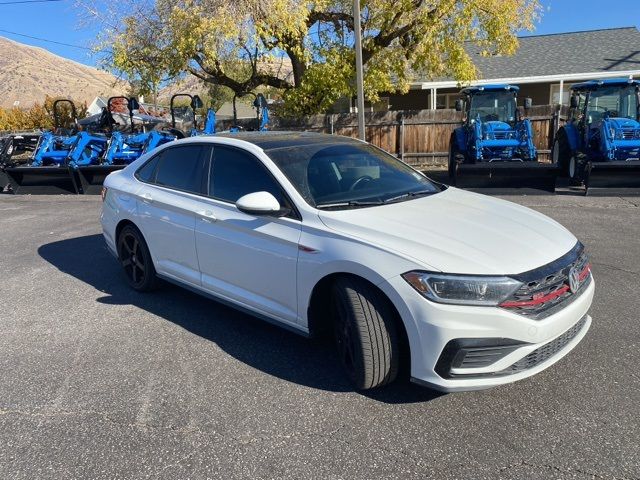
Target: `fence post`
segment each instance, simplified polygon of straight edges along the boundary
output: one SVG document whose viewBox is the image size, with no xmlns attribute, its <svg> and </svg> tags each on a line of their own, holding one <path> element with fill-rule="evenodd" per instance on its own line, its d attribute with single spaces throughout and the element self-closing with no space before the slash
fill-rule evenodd
<svg viewBox="0 0 640 480">
<path fill-rule="evenodd" d="M 404 162 L 404 147 L 405 125 L 404 114 L 402 113 L 400 114 L 399 137 L 399 151 L 400 149 L 399 155 L 400 159 Z"/>
<path fill-rule="evenodd" d="M 334 121 L 333 114 L 330 114 L 329 117 L 330 130 L 330 134 L 333 135 L 335 134 L 334 129 Z"/>
</svg>

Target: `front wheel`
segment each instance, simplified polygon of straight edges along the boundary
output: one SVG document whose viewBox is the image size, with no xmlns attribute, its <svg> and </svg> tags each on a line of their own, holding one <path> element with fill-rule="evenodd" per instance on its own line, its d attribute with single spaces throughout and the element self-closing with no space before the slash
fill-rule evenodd
<svg viewBox="0 0 640 480">
<path fill-rule="evenodd" d="M 390 383 L 397 377 L 399 368 L 399 344 L 394 312 L 387 298 L 372 285 L 361 279 L 346 276 L 337 280 L 333 286 L 334 328 L 336 344 L 340 360 L 347 375 L 356 388 L 362 390 L 379 387 Z"/>
<path fill-rule="evenodd" d="M 123 228 L 118 237 L 118 256 L 129 284 L 133 289 L 142 292 L 150 291 L 156 288 L 158 281 L 155 270 L 148 247 L 140 231 L 132 225 L 128 225 Z"/>
<path fill-rule="evenodd" d="M 577 158 L 576 155 L 572 155 L 569 161 L 568 173 L 569 177 L 573 183 L 577 185 L 582 184 L 585 176 L 585 169 L 586 165 Z"/>
</svg>

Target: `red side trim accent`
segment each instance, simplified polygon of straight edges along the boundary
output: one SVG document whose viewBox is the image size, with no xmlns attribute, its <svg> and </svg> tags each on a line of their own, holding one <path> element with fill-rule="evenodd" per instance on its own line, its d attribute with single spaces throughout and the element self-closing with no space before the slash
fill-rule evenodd
<svg viewBox="0 0 640 480">
<path fill-rule="evenodd" d="M 514 301 L 508 301 L 500 304 L 500 307 L 507 308 L 511 308 L 533 306 L 545 303 L 558 297 L 569 291 L 570 287 L 565 284 L 562 287 L 555 291 L 543 296 L 534 298 L 532 300 Z M 591 266 L 587 263 L 579 275 L 579 279 L 581 282 L 589 275 Z"/>
</svg>

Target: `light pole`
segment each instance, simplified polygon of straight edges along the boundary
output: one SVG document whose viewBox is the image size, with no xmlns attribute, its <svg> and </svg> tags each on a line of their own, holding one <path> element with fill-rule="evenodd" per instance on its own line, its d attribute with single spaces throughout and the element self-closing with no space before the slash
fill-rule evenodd
<svg viewBox="0 0 640 480">
<path fill-rule="evenodd" d="M 357 104 L 358 132 L 359 139 L 365 140 L 365 126 L 364 103 L 363 73 L 362 50 L 361 28 L 360 15 L 360 4 L 359 0 L 354 0 L 353 5 L 354 30 L 355 38 L 356 77 L 357 95 Z"/>
</svg>

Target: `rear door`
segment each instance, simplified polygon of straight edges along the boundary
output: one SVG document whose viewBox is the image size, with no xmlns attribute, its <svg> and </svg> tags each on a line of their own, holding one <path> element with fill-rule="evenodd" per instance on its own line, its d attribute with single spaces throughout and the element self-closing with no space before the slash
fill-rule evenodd
<svg viewBox="0 0 640 480">
<path fill-rule="evenodd" d="M 137 194 L 137 204 L 141 229 L 147 242 L 158 273 L 195 285 L 200 286 L 200 278 L 195 241 L 195 211 L 199 204 L 198 195 L 202 194 L 205 168 L 209 161 L 204 152 L 209 150 L 198 144 L 191 144 L 170 147 L 157 154 L 135 174 L 143 183 Z"/>
<path fill-rule="evenodd" d="M 297 320 L 296 270 L 301 224 L 296 213 L 281 218 L 249 215 L 238 210 L 234 203 L 243 195 L 259 191 L 267 191 L 273 194 L 283 206 L 292 206 L 281 187 L 261 161 L 251 153 L 239 148 L 215 144 L 207 184 L 208 199 L 202 201 L 196 224 L 196 244 L 203 287 L 213 293 L 248 307 L 261 313 L 295 324 Z"/>
</svg>

